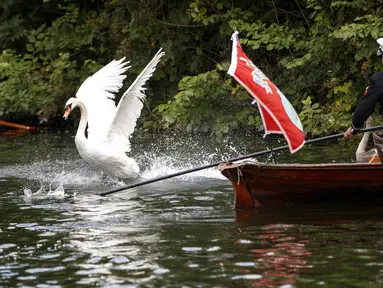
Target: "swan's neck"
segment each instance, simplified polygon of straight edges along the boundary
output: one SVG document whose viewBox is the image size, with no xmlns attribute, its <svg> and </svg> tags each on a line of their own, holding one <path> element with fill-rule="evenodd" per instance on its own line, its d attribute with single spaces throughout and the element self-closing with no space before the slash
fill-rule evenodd
<svg viewBox="0 0 383 288">
<path fill-rule="evenodd" d="M 368 141 L 371 133 L 369 132 L 365 132 L 359 144 L 356 152 L 357 154 L 360 153 L 365 152 Z"/>
<path fill-rule="evenodd" d="M 80 103 L 79 101 L 78 106 L 80 109 L 81 113 L 81 117 L 80 121 L 76 135 L 76 138 L 83 140 L 86 140 L 85 133 L 86 128 L 88 120 L 88 114 L 87 110 L 85 106 L 81 101 Z"/>
</svg>

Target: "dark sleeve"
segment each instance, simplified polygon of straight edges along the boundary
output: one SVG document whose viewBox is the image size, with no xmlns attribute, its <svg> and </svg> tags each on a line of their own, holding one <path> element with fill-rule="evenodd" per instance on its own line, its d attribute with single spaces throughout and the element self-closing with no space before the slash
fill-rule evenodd
<svg viewBox="0 0 383 288">
<path fill-rule="evenodd" d="M 361 97 L 360 102 L 359 102 L 353 115 L 352 122 L 353 127 L 357 129 L 361 129 L 362 128 L 364 123 L 367 119 L 375 110 L 375 108 L 377 104 L 380 100 L 381 91 L 380 87 L 376 85 L 372 79 L 370 79 L 370 84 L 366 89 L 365 94 Z"/>
</svg>

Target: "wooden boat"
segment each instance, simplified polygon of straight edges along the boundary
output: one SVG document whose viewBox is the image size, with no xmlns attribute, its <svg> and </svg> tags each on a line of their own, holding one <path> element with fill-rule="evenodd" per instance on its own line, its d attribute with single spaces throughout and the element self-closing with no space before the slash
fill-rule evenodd
<svg viewBox="0 0 383 288">
<path fill-rule="evenodd" d="M 221 164 L 218 168 L 224 176 L 230 180 L 235 190 L 235 209 L 241 209 L 257 207 L 271 201 L 296 202 L 307 202 L 324 200 L 326 201 L 367 200 L 365 199 L 383 198 L 383 167 L 381 163 L 350 163 L 328 164 L 267 164 L 254 161 L 246 161 L 238 163 L 230 164 Z"/>
<path fill-rule="evenodd" d="M 366 159 L 367 163 L 309 164 L 269 164 L 248 160 L 242 162 L 230 163 L 222 163 L 217 167 L 225 177 L 229 179 L 234 187 L 235 195 L 235 200 L 234 205 L 235 209 L 242 209 L 258 207 L 270 201 L 287 202 L 296 202 L 341 201 L 343 202 L 351 200 L 357 201 L 364 200 L 362 201 L 379 198 L 383 199 L 383 166 L 381 162 L 383 158 L 383 139 L 374 133 L 373 137 L 375 149 L 375 154 L 368 159 Z"/>
</svg>

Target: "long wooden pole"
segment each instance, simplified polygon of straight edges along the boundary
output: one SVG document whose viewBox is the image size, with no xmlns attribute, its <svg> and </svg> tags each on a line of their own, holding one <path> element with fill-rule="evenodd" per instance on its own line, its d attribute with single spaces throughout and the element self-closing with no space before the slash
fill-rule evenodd
<svg viewBox="0 0 383 288">
<path fill-rule="evenodd" d="M 284 150 L 288 150 L 290 146 L 286 145 L 275 148 L 269 149 L 262 151 L 222 161 L 205 165 L 198 167 L 178 172 L 159 177 L 136 183 L 113 189 L 103 192 L 99 193 L 99 195 L 104 196 L 115 193 L 132 188 L 133 188 L 172 178 L 183 175 L 218 166 L 220 164 L 227 162 L 233 162 L 253 157 L 261 156 L 267 154 Z M 344 137 L 344 133 L 327 136 L 306 141 L 305 144 L 311 144 L 339 138 Z M 381 126 L 377 126 L 360 130 L 360 133 L 369 132 L 380 130 L 383 130 L 383 125 Z"/>
</svg>

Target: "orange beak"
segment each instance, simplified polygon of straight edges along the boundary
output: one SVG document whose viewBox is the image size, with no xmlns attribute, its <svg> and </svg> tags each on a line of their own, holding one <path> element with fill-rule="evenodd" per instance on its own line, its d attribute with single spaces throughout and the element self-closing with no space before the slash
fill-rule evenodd
<svg viewBox="0 0 383 288">
<path fill-rule="evenodd" d="M 63 117 L 66 121 L 67 120 L 71 112 L 71 107 L 67 107 L 67 109 L 66 109 L 64 114 Z"/>
</svg>

